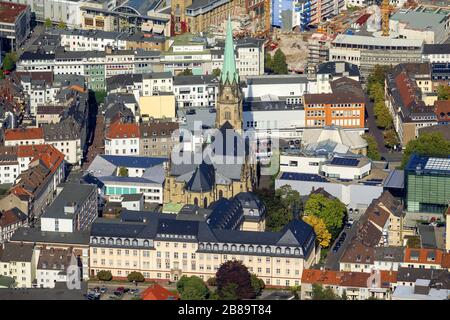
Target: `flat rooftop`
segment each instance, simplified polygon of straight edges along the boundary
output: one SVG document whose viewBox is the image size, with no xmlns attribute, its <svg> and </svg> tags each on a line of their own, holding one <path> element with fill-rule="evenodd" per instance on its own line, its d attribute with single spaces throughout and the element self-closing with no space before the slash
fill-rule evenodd
<svg viewBox="0 0 450 320">
<path fill-rule="evenodd" d="M 27 5 L 20 4 L 8 2 L 0 2 L 0 23 L 15 23 L 15 22 L 17 18 L 21 13 L 27 9 Z"/>
<path fill-rule="evenodd" d="M 415 11 L 410 10 L 400 9 L 394 14 L 389 19 L 393 21 L 398 21 L 407 25 L 411 28 L 418 30 L 437 30 L 440 24 L 444 23 L 447 19 L 447 13 L 440 11 Z"/>
</svg>

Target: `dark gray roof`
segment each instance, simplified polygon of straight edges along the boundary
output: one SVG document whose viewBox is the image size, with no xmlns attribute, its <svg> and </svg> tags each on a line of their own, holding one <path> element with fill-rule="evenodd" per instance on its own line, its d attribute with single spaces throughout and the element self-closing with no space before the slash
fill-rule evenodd
<svg viewBox="0 0 450 320">
<path fill-rule="evenodd" d="M 450 289 L 450 273 L 446 270 L 442 270 L 419 268 L 404 268 L 402 267 L 398 269 L 397 278 L 397 282 L 416 282 L 417 279 L 431 280 L 431 287 L 438 287 L 448 289 Z"/>
<path fill-rule="evenodd" d="M 403 247 L 375 247 L 374 254 L 374 260 L 378 261 L 395 262 L 403 262 L 405 248 Z"/>
<path fill-rule="evenodd" d="M 63 189 L 60 193 L 55 199 L 52 203 L 42 215 L 42 217 L 46 218 L 73 219 L 73 214 L 65 212 L 65 206 L 75 204 L 80 207 L 86 202 L 91 194 L 96 191 L 96 185 L 86 184 L 66 183 L 60 185 Z"/>
<path fill-rule="evenodd" d="M 284 84 L 307 83 L 308 81 L 307 75 L 264 75 L 260 76 L 255 76 L 247 77 L 247 85 L 254 85 L 275 84 Z"/>
<path fill-rule="evenodd" d="M 202 162 L 195 170 L 192 176 L 187 183 L 186 188 L 191 191 L 196 192 L 206 192 L 212 190 L 215 183 L 215 170 L 213 165 Z"/>
<path fill-rule="evenodd" d="M 177 86 L 186 85 L 190 86 L 191 85 L 208 84 L 213 84 L 218 86 L 219 82 L 218 78 L 212 75 L 188 75 L 186 76 L 181 75 L 174 77 L 173 83 Z"/>
<path fill-rule="evenodd" d="M 123 200 L 122 200 L 123 202 L 134 201 L 139 201 L 143 198 L 143 194 L 141 193 L 137 193 L 139 194 L 126 194 L 122 195 Z"/>
<path fill-rule="evenodd" d="M 353 77 L 360 76 L 360 74 L 358 66 L 347 62 L 341 62 L 343 61 L 336 62 L 332 61 L 334 62 L 326 62 L 318 65 L 317 68 L 317 74 L 330 74 L 333 76 L 343 75 L 344 73 L 348 76 Z M 337 65 L 345 67 L 341 70 L 337 70 L 336 67 Z"/>
<path fill-rule="evenodd" d="M 427 55 L 428 54 L 449 54 L 450 52 L 450 43 L 445 43 L 443 44 L 424 44 L 423 49 L 423 54 Z"/>
<path fill-rule="evenodd" d="M 423 248 L 437 248 L 437 244 L 435 232 L 435 227 L 430 225 L 426 225 L 418 224 L 418 232 L 420 236 L 422 247 Z"/>
<path fill-rule="evenodd" d="M 119 74 L 121 75 L 117 75 L 107 78 L 106 81 L 107 90 L 110 91 L 115 89 L 122 88 L 127 86 L 131 86 L 136 82 L 142 82 L 142 78 L 144 76 L 141 74 Z"/>
<path fill-rule="evenodd" d="M 27 262 L 31 262 L 33 254 L 33 250 L 34 246 L 31 244 L 9 243 L 5 243 L 4 248 L 0 249 L 0 262 L 10 262 L 14 261 Z"/>
<path fill-rule="evenodd" d="M 134 211 L 124 211 L 121 215 L 121 220 L 98 218 L 93 224 L 91 228 L 91 236 L 100 237 L 119 237 L 133 239 L 154 239 L 162 236 L 170 240 L 172 235 L 189 236 L 189 238 L 182 237 L 188 241 L 194 241 L 195 237 L 200 242 L 214 242 L 247 244 L 301 247 L 305 255 L 309 254 L 314 246 L 316 236 L 312 227 L 301 220 L 297 220 L 291 221 L 281 232 L 257 232 L 234 230 L 212 228 L 206 222 L 181 220 L 176 215 L 155 213 L 141 213 Z"/>
<path fill-rule="evenodd" d="M 151 73 L 143 74 L 142 77 L 144 79 L 157 79 L 168 78 L 172 78 L 173 76 L 171 72 L 153 72 Z"/>
<path fill-rule="evenodd" d="M 243 215 L 243 211 L 241 203 L 239 201 L 231 200 L 225 198 L 221 198 L 215 202 L 209 207 L 212 211 L 208 218 L 207 222 L 210 227 L 216 229 L 235 229 L 239 227 L 242 222 Z"/>
<path fill-rule="evenodd" d="M 51 60 L 55 59 L 55 54 L 47 54 L 43 53 L 26 51 L 20 56 L 20 60 Z"/>
<path fill-rule="evenodd" d="M 24 227 L 17 229 L 9 241 L 13 242 L 36 243 L 59 244 L 81 245 L 82 246 L 89 244 L 89 231 L 78 231 L 70 233 L 60 232 L 41 231 L 39 228 L 26 228 Z"/>
</svg>

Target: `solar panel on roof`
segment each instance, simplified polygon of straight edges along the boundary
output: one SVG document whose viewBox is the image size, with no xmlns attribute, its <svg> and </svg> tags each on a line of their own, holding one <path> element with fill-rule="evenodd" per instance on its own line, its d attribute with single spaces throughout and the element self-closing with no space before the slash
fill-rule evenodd
<svg viewBox="0 0 450 320">
<path fill-rule="evenodd" d="M 331 162 L 332 165 L 336 165 L 351 166 L 356 166 L 359 164 L 359 160 L 358 159 L 354 159 L 344 158 L 335 157 Z"/>
<path fill-rule="evenodd" d="M 328 181 L 324 178 L 318 175 L 314 174 L 297 173 L 291 172 L 285 172 L 281 175 L 281 179 L 286 180 L 308 181 L 324 182 Z"/>
</svg>

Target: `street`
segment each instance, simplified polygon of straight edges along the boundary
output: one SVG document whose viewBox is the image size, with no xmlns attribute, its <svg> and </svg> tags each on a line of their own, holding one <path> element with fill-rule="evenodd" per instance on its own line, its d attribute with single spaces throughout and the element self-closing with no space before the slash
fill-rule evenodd
<svg viewBox="0 0 450 320">
<path fill-rule="evenodd" d="M 367 97 L 366 108 L 366 126 L 369 130 L 368 133 L 372 135 L 375 139 L 377 143 L 378 147 L 378 151 L 379 151 L 381 155 L 383 160 L 390 162 L 397 162 L 401 161 L 402 157 L 402 151 L 393 151 L 385 146 L 384 141 L 384 130 L 377 127 L 374 112 L 374 103 Z"/>
<path fill-rule="evenodd" d="M 350 229 L 346 228 L 343 229 L 333 244 L 330 248 L 329 252 L 328 252 L 325 264 L 325 269 L 328 270 L 339 270 L 339 262 L 347 246 L 356 233 L 358 224 L 358 221 L 355 221 L 351 227 Z M 343 233 L 346 231 L 347 235 L 345 239 L 343 243 L 342 241 L 340 248 L 335 254 L 332 250 L 337 242 L 342 233 Z"/>
</svg>

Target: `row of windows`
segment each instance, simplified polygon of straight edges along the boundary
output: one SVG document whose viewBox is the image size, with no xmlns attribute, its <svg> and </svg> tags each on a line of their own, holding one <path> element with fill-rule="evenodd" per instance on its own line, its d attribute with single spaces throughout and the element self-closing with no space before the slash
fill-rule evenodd
<svg viewBox="0 0 450 320">
<path fill-rule="evenodd" d="M 292 254 L 297 255 L 301 254 L 300 248 L 296 248 L 292 251 L 288 246 L 283 249 L 280 247 L 276 247 L 274 251 L 272 250 L 273 248 L 269 246 L 264 247 L 260 245 L 259 246 L 247 245 L 240 245 L 238 246 L 234 244 L 230 245 L 224 243 L 220 248 L 218 244 L 213 244 L 207 243 L 206 245 L 200 242 L 199 247 L 200 250 L 210 250 L 217 251 L 219 250 L 224 251 L 228 251 L 237 252 L 235 251 L 252 253 L 254 252 L 261 253 L 265 252 L 266 253 L 284 254 L 288 255 Z"/>
</svg>

